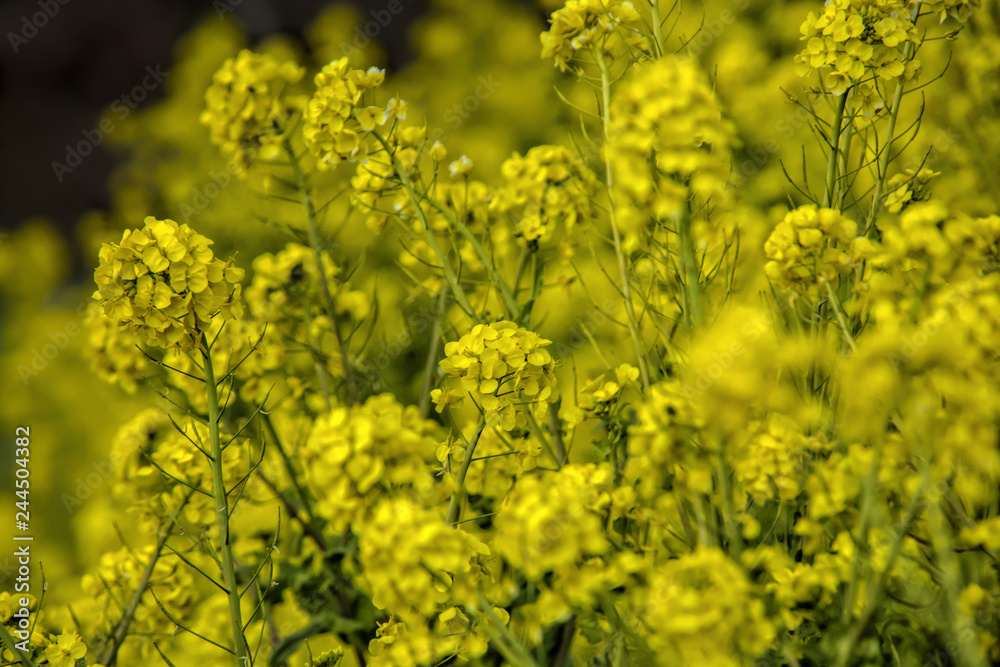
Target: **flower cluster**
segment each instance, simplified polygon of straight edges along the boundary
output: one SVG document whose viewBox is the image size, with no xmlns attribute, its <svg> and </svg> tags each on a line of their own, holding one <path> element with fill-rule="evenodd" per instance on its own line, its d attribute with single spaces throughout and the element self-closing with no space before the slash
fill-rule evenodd
<svg viewBox="0 0 1000 667">
<path fill-rule="evenodd" d="M 790 211 L 776 227 L 765 243 L 765 251 L 768 261 L 764 269 L 774 285 L 799 294 L 815 294 L 822 290 L 825 283 L 832 282 L 849 271 L 852 265 L 852 257 L 849 246 L 857 235 L 857 224 L 835 209 L 821 208 L 808 204 Z"/>
<path fill-rule="evenodd" d="M 722 118 L 720 107 L 710 84 L 695 62 L 681 58 L 666 58 L 634 67 L 611 101 L 609 139 L 604 154 L 613 172 L 619 226 L 627 235 L 626 245 L 632 249 L 637 247 L 650 220 L 665 220 L 687 214 L 690 196 L 694 195 L 704 199 L 724 200 L 731 163 L 731 149 L 736 143 L 733 125 Z"/>
<path fill-rule="evenodd" d="M 829 92 L 842 93 L 860 81 L 877 78 L 884 82 L 900 78 L 911 81 L 919 72 L 919 62 L 908 58 L 907 42 L 917 42 L 918 36 L 913 24 L 908 3 L 903 0 L 835 0 L 827 3 L 823 12 L 818 16 L 811 12 L 801 27 L 802 40 L 807 40 L 807 46 L 796 58 L 801 76 L 810 76 L 816 69 L 825 70 L 824 84 Z"/>
<path fill-rule="evenodd" d="M 895 213 L 899 213 L 908 206 L 914 203 L 927 200 L 930 196 L 929 189 L 930 182 L 941 173 L 923 167 L 918 171 L 909 169 L 888 179 L 886 186 L 887 195 L 884 204 L 887 210 Z"/>
<path fill-rule="evenodd" d="M 351 180 L 351 201 L 367 213 L 366 223 L 371 229 L 379 231 L 384 227 L 390 215 L 385 211 L 386 206 L 390 206 L 403 218 L 407 209 L 411 208 L 406 193 L 399 190 L 392 159 L 393 155 L 406 173 L 410 173 L 419 165 L 424 157 L 433 157 L 434 150 L 423 151 L 426 141 L 426 127 L 422 125 L 409 125 L 405 127 L 397 127 L 386 139 L 389 149 L 373 151 L 366 160 L 358 164 L 354 176 Z M 380 199 L 389 194 L 396 194 L 390 205 L 379 205 Z"/>
<path fill-rule="evenodd" d="M 210 485 L 209 466 L 206 456 L 195 448 L 209 449 L 209 433 L 200 423 L 178 431 L 169 415 L 158 409 L 149 409 L 141 412 L 120 428 L 112 443 L 114 494 L 136 514 L 142 525 L 154 525 L 162 521 L 176 522 L 196 532 L 215 529 L 215 508 L 209 495 L 192 492 L 191 487 Z M 238 445 L 234 445 L 224 463 L 224 479 L 231 487 L 239 482 L 248 464 L 245 456 L 237 455 Z"/>
<path fill-rule="evenodd" d="M 579 399 L 579 407 L 586 412 L 599 416 L 607 415 L 618 402 L 624 390 L 635 384 L 639 377 L 639 370 L 630 364 L 620 364 L 613 372 L 614 379 L 609 379 L 610 373 L 604 374 L 587 383 L 582 389 Z"/>
<path fill-rule="evenodd" d="M 678 381 L 664 381 L 652 386 L 644 401 L 637 406 L 635 422 L 629 430 L 628 459 L 624 475 L 636 488 L 642 500 L 651 501 L 663 492 L 665 485 L 677 475 L 681 476 L 678 482 L 687 483 L 696 488 L 703 488 L 710 480 L 710 470 L 686 448 L 686 440 L 704 426 L 705 418 L 697 401 L 693 400 L 692 393 Z"/>
<path fill-rule="evenodd" d="M 394 499 L 380 503 L 362 527 L 359 537 L 359 555 L 363 564 L 363 577 L 372 594 L 372 602 L 377 608 L 406 620 L 430 618 L 447 606 L 475 604 L 474 560 L 490 554 L 489 548 L 469 533 L 446 525 L 438 513 L 415 506 L 408 499 Z"/>
<path fill-rule="evenodd" d="M 910 204 L 903 210 L 897 219 L 883 223 L 881 243 L 874 248 L 872 263 L 878 270 L 871 276 L 869 297 L 874 312 L 887 324 L 891 323 L 890 313 L 915 309 L 914 299 L 922 299 L 948 283 L 957 286 L 967 281 L 978 279 L 982 273 L 992 272 L 1000 236 L 1000 215 L 977 218 L 953 215 L 945 204 L 938 199 Z"/>
<path fill-rule="evenodd" d="M 166 349 L 179 348 L 186 351 L 194 349 L 214 317 L 237 318 L 242 315 L 241 286 L 244 271 L 215 257 L 210 247 L 213 241 L 172 220 L 158 220 L 151 216 L 146 218 L 142 229 L 126 230 L 119 244 L 105 244 L 100 251 L 100 264 L 95 272 L 97 287 L 94 298 L 99 300 L 106 315 L 118 326 L 129 329 L 134 338 L 145 344 Z"/>
<path fill-rule="evenodd" d="M 292 62 L 278 62 L 274 57 L 242 50 L 235 57 L 227 59 L 213 77 L 205 96 L 206 109 L 201 113 L 201 122 L 209 128 L 212 143 L 217 145 L 236 173 L 243 175 L 256 158 L 272 157 L 276 153 L 292 115 L 302 107 L 296 98 L 282 99 L 283 87 L 300 80 L 305 70 Z"/>
<path fill-rule="evenodd" d="M 104 380 L 118 385 L 130 394 L 137 390 L 137 381 L 149 365 L 147 358 L 137 346 L 127 330 L 122 329 L 106 315 L 98 303 L 92 301 L 88 306 L 84 321 L 87 334 L 87 344 L 85 349 L 95 373 Z"/>
<path fill-rule="evenodd" d="M 806 460 L 811 454 L 824 449 L 820 438 L 802 433 L 797 422 L 784 415 L 772 413 L 765 424 L 760 424 L 755 430 L 752 425 L 748 428 L 753 434 L 737 454 L 734 469 L 736 479 L 749 495 L 761 504 L 769 500 L 793 501 L 801 491 L 805 476 Z"/>
<path fill-rule="evenodd" d="M 630 499 L 631 489 L 612 485 L 613 472 L 608 464 L 571 464 L 563 467 L 557 472 L 527 475 L 519 479 L 496 519 L 495 548 L 510 564 L 524 572 L 527 577 L 538 580 L 550 572 L 572 569 L 588 557 L 604 554 L 610 546 L 602 526 L 605 518 L 621 516 Z"/>
<path fill-rule="evenodd" d="M 693 664 L 738 667 L 768 647 L 775 636 L 775 628 L 768 619 L 763 601 L 755 596 L 753 588 L 743 569 L 723 552 L 715 548 L 701 548 L 692 553 L 669 561 L 656 569 L 652 575 L 642 618 L 650 646 L 656 652 L 658 665 Z"/>
<path fill-rule="evenodd" d="M 545 348 L 550 342 L 508 320 L 491 324 L 477 324 L 471 331 L 460 338 L 445 345 L 445 357 L 440 363 L 441 369 L 449 376 L 459 378 L 463 388 L 483 411 L 487 426 L 497 426 L 505 430 L 525 427 L 527 422 L 524 410 L 547 405 L 553 393 L 555 363 Z M 431 398 L 441 407 L 447 402 L 448 393 L 436 389 Z"/>
<path fill-rule="evenodd" d="M 123 613 L 122 607 L 132 600 L 150 561 L 154 556 L 154 547 L 149 545 L 135 549 L 124 548 L 103 554 L 99 566 L 82 577 L 81 586 L 84 594 L 75 606 L 76 615 L 83 623 L 83 629 L 90 637 L 111 638 L 118 627 Z M 138 652 L 149 661 L 155 653 L 153 642 L 156 637 L 170 634 L 175 627 L 175 621 L 183 621 L 191 615 L 196 599 L 194 581 L 190 571 L 177 559 L 157 558 L 147 585 L 147 594 L 143 595 L 132 619 L 132 632 L 143 639 Z M 164 614 L 160 609 L 165 609 L 169 616 Z"/>
<path fill-rule="evenodd" d="M 348 530 L 360 531 L 380 500 L 386 497 L 411 494 L 415 499 L 428 500 L 435 492 L 429 461 L 434 461 L 436 424 L 422 419 L 414 406 L 401 406 L 389 393 L 369 398 L 362 406 L 337 407 L 317 420 L 301 454 L 306 470 L 306 479 L 317 500 L 314 510 L 327 521 L 333 533 L 342 533 Z"/>
<path fill-rule="evenodd" d="M 315 77 L 316 92 L 306 108 L 303 130 L 303 138 L 308 149 L 316 157 L 321 168 L 337 164 L 342 160 L 365 161 L 368 151 L 363 135 L 393 119 L 405 119 L 405 102 L 393 99 L 385 107 L 371 106 L 359 106 L 366 92 L 377 88 L 384 79 L 384 71 L 374 67 L 364 70 L 350 68 L 349 59 L 345 56 L 326 65 Z"/>
<path fill-rule="evenodd" d="M 576 226 L 590 222 L 597 215 L 593 201 L 599 188 L 596 177 L 580 158 L 561 146 L 538 146 L 532 148 L 523 156 L 517 153 L 503 163 L 501 170 L 506 183 L 498 192 L 494 204 L 497 209 L 511 213 L 516 223 L 517 235 L 530 247 L 536 248 L 551 239 L 561 221 L 565 223 L 565 237 L 571 237 Z"/>
<path fill-rule="evenodd" d="M 556 65 L 563 71 L 569 68 L 572 61 L 579 59 L 581 51 L 585 52 L 593 48 L 599 49 L 602 57 L 620 57 L 631 49 L 645 54 L 649 49 L 648 39 L 641 33 L 642 18 L 630 1 L 616 0 L 568 0 L 563 7 L 554 12 L 550 19 L 550 29 L 541 34 L 542 58 L 554 58 Z M 578 65 L 576 72 L 582 70 Z"/>
</svg>

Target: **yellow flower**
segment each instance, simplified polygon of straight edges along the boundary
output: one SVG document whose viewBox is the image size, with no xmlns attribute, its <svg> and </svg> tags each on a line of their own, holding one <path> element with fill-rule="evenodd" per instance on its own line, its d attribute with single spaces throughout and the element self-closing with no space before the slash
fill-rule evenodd
<svg viewBox="0 0 1000 667">
<path fill-rule="evenodd" d="M 474 604 L 476 599 L 474 583 L 472 579 L 475 558 L 490 555 L 488 547 L 470 534 L 458 528 L 448 526 L 436 512 L 423 509 L 404 499 L 380 502 L 360 528 L 359 548 L 365 586 L 371 591 L 373 604 L 378 608 L 407 620 L 433 617 L 444 606 Z"/>
<path fill-rule="evenodd" d="M 736 143 L 733 124 L 723 119 L 712 87 L 693 61 L 671 57 L 635 66 L 619 87 L 610 107 L 609 141 L 605 148 L 606 158 L 613 170 L 618 211 L 617 222 L 626 234 L 626 246 L 632 249 L 639 247 L 652 220 L 666 221 L 686 212 L 692 194 L 703 200 L 712 199 L 717 205 L 728 199 L 727 184 L 732 165 L 731 149 Z"/>
<path fill-rule="evenodd" d="M 509 430 L 527 425 L 525 410 L 547 406 L 553 393 L 555 364 L 546 348 L 550 342 L 508 320 L 491 324 L 478 324 L 466 335 L 445 345 L 445 357 L 440 363 L 441 369 L 449 376 L 459 378 L 463 387 L 483 410 L 487 425 Z M 438 393 L 436 397 L 438 401 L 446 400 L 447 394 Z"/>
<path fill-rule="evenodd" d="M 393 98 L 387 107 L 360 107 L 365 92 L 377 88 L 384 79 L 384 70 L 373 67 L 367 70 L 349 69 L 349 59 L 345 56 L 326 65 L 315 77 L 316 92 L 306 108 L 303 136 L 307 149 L 319 159 L 318 165 L 322 168 L 338 164 L 341 160 L 364 161 L 368 153 L 368 148 L 363 136 L 368 132 L 392 119 L 405 118 L 405 102 Z"/>
<path fill-rule="evenodd" d="M 581 53 L 593 48 L 600 49 L 604 57 L 611 58 L 626 55 L 630 49 L 643 53 L 649 52 L 648 40 L 641 34 L 642 18 L 631 2 L 620 0 L 569 0 L 564 7 L 552 13 L 549 30 L 541 34 L 542 58 L 554 58 L 556 65 L 563 71 L 569 68 L 571 62 L 580 58 Z M 583 69 L 579 66 L 574 69 L 579 73 Z"/>
<path fill-rule="evenodd" d="M 634 385 L 639 376 L 639 370 L 629 364 L 622 364 L 614 370 L 614 379 L 608 379 L 608 374 L 604 374 L 587 383 L 582 390 L 579 403 L 579 407 L 598 416 L 607 415 L 618 401 L 623 391 L 628 387 Z"/>
<path fill-rule="evenodd" d="M 922 168 L 918 171 L 909 168 L 902 173 L 893 175 L 887 182 L 886 187 L 887 193 L 884 206 L 891 212 L 898 213 L 913 203 L 926 200 L 929 196 L 929 183 L 941 173 L 926 168 Z"/>
<path fill-rule="evenodd" d="M 566 235 L 570 236 L 578 225 L 589 223 L 597 215 L 593 201 L 598 190 L 597 178 L 578 156 L 561 146 L 534 146 L 523 157 L 516 153 L 502 164 L 501 172 L 506 182 L 491 205 L 498 210 L 511 213 L 516 221 L 517 235 L 530 247 L 535 248 L 551 239 L 560 221 L 564 223 Z"/>
<path fill-rule="evenodd" d="M 72 667 L 76 664 L 76 660 L 85 656 L 87 651 L 87 647 L 76 633 L 64 631 L 55 642 L 48 645 L 45 650 L 45 657 L 53 667 Z"/>
<path fill-rule="evenodd" d="M 461 155 L 458 159 L 449 164 L 449 174 L 452 178 L 465 177 L 470 173 L 474 165 L 472 161 L 465 155 Z"/>
<path fill-rule="evenodd" d="M 733 465 L 736 478 L 757 502 L 762 503 L 774 499 L 785 501 L 794 500 L 800 492 L 805 479 L 805 467 L 807 458 L 811 453 L 822 449 L 823 445 L 818 438 L 806 436 L 794 420 L 778 413 L 768 415 L 767 424 L 751 424 L 748 429 L 752 434 L 745 446 L 738 449 Z"/>
<path fill-rule="evenodd" d="M 774 285 L 802 294 L 815 294 L 826 291 L 820 286 L 848 272 L 853 265 L 849 246 L 857 233 L 857 224 L 846 218 L 837 210 L 817 207 L 811 204 L 802 206 L 788 213 L 775 229 L 765 243 L 765 251 L 768 261 L 764 269 Z"/>
<path fill-rule="evenodd" d="M 191 351 L 198 345 L 201 334 L 207 330 L 213 318 L 231 319 L 242 316 L 239 283 L 244 274 L 243 270 L 215 258 L 210 246 L 213 241 L 170 219 L 161 220 L 148 216 L 142 229 L 126 230 L 119 244 L 104 244 L 100 252 L 100 264 L 94 274 L 98 289 L 94 295 L 115 325 L 127 329 L 141 342 L 150 346 Z"/>
<path fill-rule="evenodd" d="M 283 88 L 288 84 L 298 82 L 305 70 L 292 62 L 280 63 L 270 56 L 243 50 L 234 58 L 227 59 L 213 77 L 212 82 L 205 95 L 206 107 L 199 118 L 209 129 L 212 143 L 217 145 L 236 173 L 243 176 L 255 158 L 267 156 L 269 152 L 274 152 L 292 115 L 299 110 L 298 98 L 282 99 Z"/>
<path fill-rule="evenodd" d="M 648 598 L 644 608 L 643 621 L 650 647 L 657 653 L 657 664 L 664 666 L 682 664 L 734 667 L 752 663 L 754 657 L 765 650 L 775 638 L 775 628 L 767 616 L 763 602 L 755 596 L 751 584 L 742 568 L 717 548 L 703 547 L 693 553 L 665 563 L 650 576 Z"/>
<path fill-rule="evenodd" d="M 317 420 L 301 454 L 306 467 L 306 480 L 316 497 L 315 512 L 330 522 L 330 529 L 337 534 L 349 529 L 360 530 L 379 501 L 387 496 L 407 494 L 420 499 L 431 498 L 435 491 L 431 465 L 441 439 L 436 439 L 437 426 L 432 422 L 420 418 L 417 407 L 400 405 L 390 393 L 369 398 L 364 404 L 350 407 L 337 407 Z"/>
</svg>

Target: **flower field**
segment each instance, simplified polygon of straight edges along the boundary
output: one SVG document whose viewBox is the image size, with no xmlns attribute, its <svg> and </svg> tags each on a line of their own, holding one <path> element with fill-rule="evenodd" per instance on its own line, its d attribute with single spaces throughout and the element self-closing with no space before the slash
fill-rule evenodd
<svg viewBox="0 0 1000 667">
<path fill-rule="evenodd" d="M 1000 7 L 992 0 L 704 0 L 433 1 L 422 14 L 409 0 L 391 0 L 367 13 L 334 3 L 297 33 L 250 38 L 222 1 L 180 43 L 161 98 L 128 117 L 107 143 L 127 157 L 110 179 L 111 208 L 82 212 L 70 243 L 42 219 L 28 220 L 0 240 L 0 342 L 5 522 L 12 534 L 0 553 L 1 664 L 25 667 L 145 666 L 394 667 L 459 665 L 528 667 L 949 666 L 1000 665 L 1000 83 Z M 412 59 L 390 68 L 379 33 L 410 12 Z M 82 273 L 69 270 L 76 250 L 87 259 Z"/>
</svg>

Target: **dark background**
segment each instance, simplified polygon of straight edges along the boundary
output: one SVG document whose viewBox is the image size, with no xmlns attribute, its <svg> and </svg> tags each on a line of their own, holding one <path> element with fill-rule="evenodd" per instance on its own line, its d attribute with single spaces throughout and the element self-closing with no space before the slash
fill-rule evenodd
<svg viewBox="0 0 1000 667">
<path fill-rule="evenodd" d="M 62 0 L 8 0 L 0 2 L 0 196 L 0 231 L 17 227 L 24 219 L 38 214 L 51 219 L 69 236 L 80 214 L 88 208 L 107 208 L 107 179 L 118 158 L 101 145 L 86 159 L 85 166 L 57 180 L 52 161 L 65 162 L 67 144 L 74 145 L 83 139 L 82 131 L 92 129 L 109 104 L 142 81 L 147 66 L 160 64 L 163 72 L 171 69 L 175 41 L 203 18 L 218 14 L 210 0 Z M 218 0 L 232 8 L 252 40 L 278 31 L 299 35 L 329 0 Z M 378 36 L 388 52 L 390 68 L 398 66 L 408 58 L 406 35 L 411 24 L 425 9 L 426 2 L 407 0 L 407 10 Z M 54 14 L 26 43 L 18 42 L 16 54 L 8 33 L 31 35 L 23 20 L 43 12 L 43 4 Z M 366 16 L 374 9 L 384 9 L 388 0 L 355 0 L 350 2 Z M 142 109 L 154 102 L 162 92 L 156 89 L 137 108 Z"/>
</svg>

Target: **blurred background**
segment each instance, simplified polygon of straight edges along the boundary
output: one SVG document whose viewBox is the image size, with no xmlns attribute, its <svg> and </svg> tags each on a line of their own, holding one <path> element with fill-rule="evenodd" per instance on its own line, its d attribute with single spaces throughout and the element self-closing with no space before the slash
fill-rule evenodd
<svg viewBox="0 0 1000 667">
<path fill-rule="evenodd" d="M 122 161 L 123 153 L 103 144 L 86 159 L 85 167 L 59 178 L 51 163 L 65 163 L 68 146 L 80 142 L 84 132 L 98 127 L 98 121 L 108 107 L 143 81 L 148 66 L 171 70 L 178 39 L 204 19 L 234 20 L 251 40 L 281 32 L 301 38 L 304 30 L 329 3 L 323 0 L 139 0 L 103 2 L 88 0 L 6 0 L 0 4 L 0 24 L 3 36 L 0 52 L 0 148 L 5 159 L 0 180 L 0 232 L 12 230 L 25 218 L 40 215 L 48 218 L 68 236 L 83 210 L 109 208 L 108 178 L 114 166 Z M 378 40 L 384 47 L 389 68 L 397 68 L 412 56 L 406 36 L 413 23 L 428 10 L 426 0 L 403 0 L 406 9 L 379 31 Z M 350 3 L 365 17 L 386 8 L 386 0 L 356 0 Z M 164 90 L 157 86 L 136 106 L 141 109 L 163 98 Z"/>
</svg>

